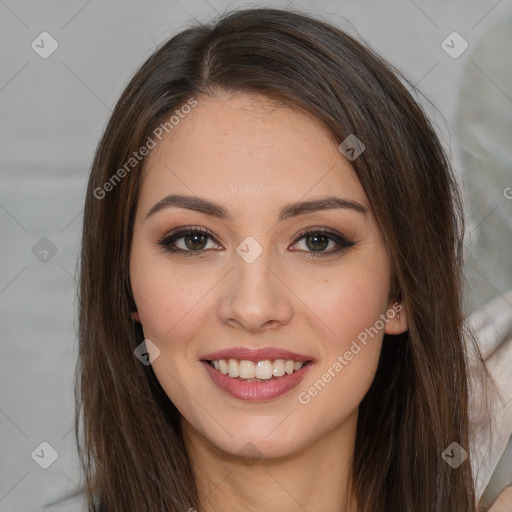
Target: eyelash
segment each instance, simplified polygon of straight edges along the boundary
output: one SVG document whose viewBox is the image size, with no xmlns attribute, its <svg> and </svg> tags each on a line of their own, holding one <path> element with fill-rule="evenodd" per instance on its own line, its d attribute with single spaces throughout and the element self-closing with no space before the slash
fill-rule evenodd
<svg viewBox="0 0 512 512">
<path fill-rule="evenodd" d="M 171 244 L 187 235 L 204 235 L 209 237 L 216 243 L 218 243 L 212 232 L 205 228 L 189 227 L 180 229 L 165 236 L 157 242 L 166 252 L 173 254 L 180 253 L 186 256 L 193 256 L 198 255 L 202 252 L 205 252 L 205 249 L 197 250 L 186 250 L 174 247 Z M 315 258 L 328 256 L 342 251 L 353 246 L 355 243 L 342 235 L 324 228 L 308 228 L 299 232 L 292 245 L 294 245 L 302 239 L 309 235 L 319 235 L 333 241 L 338 244 L 338 248 L 327 252 L 323 251 L 318 252 L 314 251 L 305 251 L 309 257 Z"/>
</svg>

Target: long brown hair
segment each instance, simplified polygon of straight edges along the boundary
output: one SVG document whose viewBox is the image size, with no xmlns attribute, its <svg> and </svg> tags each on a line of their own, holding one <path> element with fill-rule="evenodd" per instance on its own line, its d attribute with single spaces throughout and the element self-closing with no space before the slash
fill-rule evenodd
<svg viewBox="0 0 512 512">
<path fill-rule="evenodd" d="M 398 336 L 385 335 L 379 365 L 373 384 L 360 405 L 351 483 L 361 512 L 474 512 L 476 505 L 469 459 L 454 470 L 440 455 L 454 440 L 469 452 L 467 371 L 462 326 L 461 289 L 463 222 L 460 194 L 451 166 L 428 119 L 399 78 L 396 70 L 367 46 L 320 19 L 296 12 L 273 9 L 245 9 L 226 14 L 213 24 L 201 24 L 185 30 L 168 40 L 140 67 L 118 101 L 99 144 L 90 173 L 84 213 L 79 292 L 79 356 L 76 375 L 76 437 L 86 479 L 89 511 L 127 512 L 201 510 L 195 480 L 180 431 L 179 413 L 162 389 L 151 368 L 140 363 L 133 351 L 145 339 L 140 324 L 132 322 L 131 311 L 136 310 L 130 286 L 129 263 L 133 221 L 145 158 L 126 164 L 168 116 L 193 98 L 215 95 L 215 91 L 257 93 L 309 113 L 321 121 L 338 144 L 353 133 L 365 144 L 365 151 L 351 163 L 364 189 L 384 239 L 392 268 L 391 298 L 406 305 L 409 331 Z"/>
</svg>

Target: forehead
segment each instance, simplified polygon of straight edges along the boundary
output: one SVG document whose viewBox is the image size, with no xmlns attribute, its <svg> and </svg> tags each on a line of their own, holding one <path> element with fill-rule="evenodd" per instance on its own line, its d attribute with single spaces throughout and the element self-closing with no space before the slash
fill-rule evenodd
<svg viewBox="0 0 512 512">
<path fill-rule="evenodd" d="M 157 199 L 170 191 L 186 192 L 229 200 L 259 201 L 266 198 L 284 202 L 335 192 L 367 205 L 366 197 L 353 168 L 341 154 L 331 135 L 319 121 L 298 109 L 282 106 L 260 95 L 239 94 L 198 98 L 198 104 L 181 118 L 150 153 L 145 165 L 141 201 Z"/>
</svg>

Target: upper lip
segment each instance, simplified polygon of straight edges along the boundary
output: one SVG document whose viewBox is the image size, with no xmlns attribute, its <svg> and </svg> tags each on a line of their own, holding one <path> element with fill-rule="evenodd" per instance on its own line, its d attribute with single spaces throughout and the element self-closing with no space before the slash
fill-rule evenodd
<svg viewBox="0 0 512 512">
<path fill-rule="evenodd" d="M 314 357 L 300 354 L 288 350 L 272 347 L 267 347 L 255 349 L 244 347 L 234 347 L 207 354 L 201 357 L 201 360 L 210 361 L 226 359 L 246 360 L 256 362 L 260 361 L 281 359 L 306 362 L 307 361 L 314 361 Z"/>
</svg>

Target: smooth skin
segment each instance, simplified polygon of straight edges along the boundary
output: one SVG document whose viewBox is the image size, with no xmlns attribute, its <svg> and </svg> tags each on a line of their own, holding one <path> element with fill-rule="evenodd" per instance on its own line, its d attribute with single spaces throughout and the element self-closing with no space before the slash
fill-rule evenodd
<svg viewBox="0 0 512 512">
<path fill-rule="evenodd" d="M 386 324 L 306 405 L 298 401 L 299 393 L 306 392 L 351 346 L 357 336 L 393 307 L 388 298 L 391 277 L 389 262 L 367 198 L 354 171 L 322 124 L 301 111 L 276 105 L 261 95 L 217 93 L 214 97 L 199 97 L 197 106 L 153 149 L 147 160 L 135 218 L 130 267 L 131 284 L 137 308 L 132 317 L 142 324 L 145 337 L 159 347 L 160 354 L 151 365 L 160 383 L 181 414 L 184 439 L 198 480 L 202 512 L 321 510 L 325 512 L 357 512 L 356 502 L 345 503 L 349 464 L 353 455 L 359 404 L 370 387 L 376 371 L 383 333 L 398 334 L 408 329 L 405 307 Z M 316 359 L 302 383 L 286 394 L 267 402 L 249 402 L 235 399 L 214 385 L 199 359 L 207 353 L 234 346 L 284 348 Z M 147 217 L 150 208 L 170 193 L 213 200 L 229 212 L 230 220 L 175 206 L 166 207 Z M 287 204 L 334 196 L 359 203 L 368 210 L 365 214 L 349 208 L 325 209 L 279 220 L 279 211 Z M 172 244 L 184 252 L 169 253 L 157 242 L 177 228 L 192 226 L 210 230 L 214 237 L 181 237 Z M 327 229 L 347 238 L 355 244 L 332 253 L 340 245 L 332 239 L 296 238 L 304 228 Z M 249 264 L 235 250 L 250 235 L 264 251 Z"/>
</svg>

